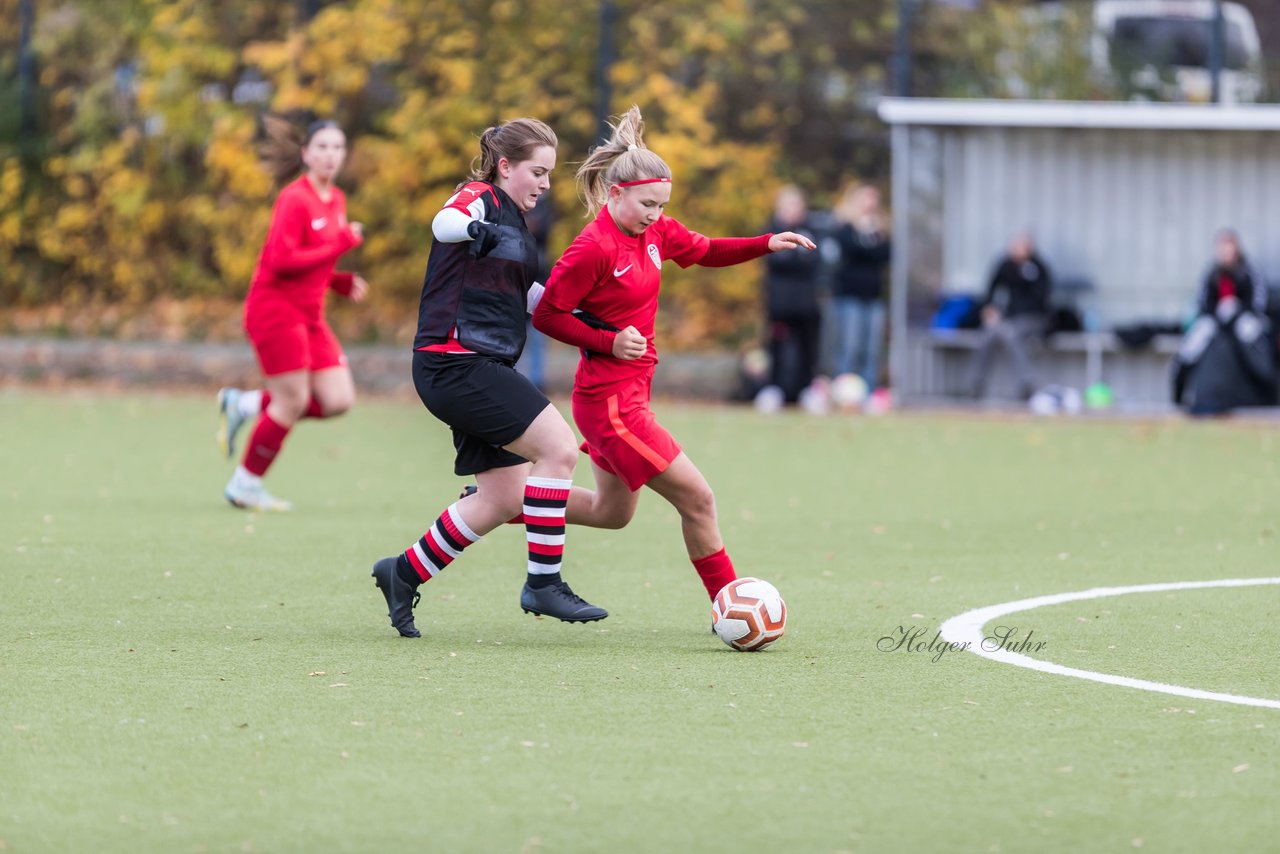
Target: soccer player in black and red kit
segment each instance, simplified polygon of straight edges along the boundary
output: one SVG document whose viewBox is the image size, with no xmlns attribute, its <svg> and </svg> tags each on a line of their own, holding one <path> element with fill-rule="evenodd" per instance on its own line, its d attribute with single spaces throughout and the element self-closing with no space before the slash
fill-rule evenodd
<svg viewBox="0 0 1280 854">
<path fill-rule="evenodd" d="M 269 229 L 245 303 L 244 324 L 265 377 L 265 389 L 249 391 L 226 387 L 219 392 L 219 443 L 228 457 L 234 453 L 236 434 L 245 423 L 257 418 L 242 459 L 223 493 L 233 506 L 257 510 L 289 510 L 290 503 L 271 496 L 263 486 L 263 477 L 279 454 L 288 433 L 300 418 L 329 418 L 347 412 L 354 400 L 354 380 L 339 342 L 324 318 L 324 303 L 328 289 L 359 302 L 368 288 L 362 276 L 335 270 L 339 257 L 363 242 L 362 224 L 347 221 L 345 195 L 333 182 L 346 157 L 346 138 L 340 127 L 331 120 L 315 121 L 304 132 L 279 116 L 267 116 L 264 160 L 282 189 L 274 205 Z"/>
<path fill-rule="evenodd" d="M 572 396 L 573 415 L 593 465 L 597 489 L 573 488 L 568 505 L 568 523 L 618 529 L 632 519 L 641 486 L 648 486 L 669 501 L 680 513 L 687 552 L 709 596 L 737 577 L 719 532 L 713 493 L 705 478 L 650 410 L 651 381 L 658 360 L 654 332 L 662 263 L 670 259 L 681 265 L 730 266 L 783 250 L 816 248 L 810 239 L 790 231 L 747 238 L 707 238 L 663 214 L 673 189 L 669 165 L 643 145 L 640 109 L 634 107 L 617 122 L 611 139 L 593 151 L 577 171 L 578 182 L 594 218 L 555 264 L 533 317 L 536 329 L 582 349 Z"/>
<path fill-rule="evenodd" d="M 420 304 L 420 322 L 414 345 L 413 376 L 420 398 L 431 413 L 452 428 L 458 475 L 475 475 L 480 488 L 449 506 L 422 536 L 403 553 L 377 561 L 372 574 L 385 597 L 392 625 L 405 637 L 421 636 L 412 619 L 418 586 L 435 576 L 482 536 L 519 513 L 527 530 L 528 574 L 520 602 L 526 612 L 549 615 L 568 622 L 588 622 L 605 618 L 608 613 L 576 596 L 559 574 L 564 544 L 565 513 L 578 451 L 573 431 L 549 400 L 514 367 L 526 342 L 526 317 L 540 296 L 537 246 L 523 218 L 548 188 L 556 159 L 557 137 L 545 123 L 525 117 L 486 130 L 480 138 L 480 154 L 470 182 L 461 185 L 432 221 L 433 239 Z"/>
</svg>

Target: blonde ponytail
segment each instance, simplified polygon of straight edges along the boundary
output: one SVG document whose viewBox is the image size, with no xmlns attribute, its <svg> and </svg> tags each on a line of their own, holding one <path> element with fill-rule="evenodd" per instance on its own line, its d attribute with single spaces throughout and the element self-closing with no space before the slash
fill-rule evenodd
<svg viewBox="0 0 1280 854">
<path fill-rule="evenodd" d="M 580 194 L 587 206 L 589 216 L 595 216 L 608 202 L 609 185 L 652 179 L 672 179 L 671 169 L 658 155 L 647 148 L 643 140 L 644 123 L 638 106 L 634 105 L 623 115 L 615 118 L 616 122 L 609 122 L 613 132 L 609 140 L 592 150 L 577 170 L 576 177 Z"/>
</svg>

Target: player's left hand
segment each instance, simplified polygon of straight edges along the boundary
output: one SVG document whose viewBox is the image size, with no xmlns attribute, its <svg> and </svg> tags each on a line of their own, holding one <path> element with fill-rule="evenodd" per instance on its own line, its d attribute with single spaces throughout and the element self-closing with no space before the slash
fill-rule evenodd
<svg viewBox="0 0 1280 854">
<path fill-rule="evenodd" d="M 368 289 L 368 282 L 359 275 L 354 275 L 348 297 L 352 302 L 360 302 L 366 296 Z"/>
<path fill-rule="evenodd" d="M 788 249 L 799 248 L 813 250 L 817 247 L 813 241 L 803 235 L 793 232 L 781 232 L 773 235 L 770 239 L 768 245 L 769 252 L 776 252 Z"/>
</svg>

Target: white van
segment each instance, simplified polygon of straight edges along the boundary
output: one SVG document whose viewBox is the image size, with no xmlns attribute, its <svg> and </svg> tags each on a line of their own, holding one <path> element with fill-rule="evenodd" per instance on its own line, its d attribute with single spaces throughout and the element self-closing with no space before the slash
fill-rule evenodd
<svg viewBox="0 0 1280 854">
<path fill-rule="evenodd" d="M 1211 98 L 1210 54 L 1215 3 L 1211 0 L 1096 0 L 1093 11 L 1093 33 L 1090 49 L 1094 71 L 1111 75 L 1113 82 L 1134 96 L 1173 101 L 1208 102 Z M 1220 100 L 1225 103 L 1247 103 L 1259 100 L 1263 92 L 1262 52 L 1255 22 L 1249 10 L 1235 1 L 1222 3 L 1223 21 L 1223 50 L 1220 62 Z"/>
</svg>

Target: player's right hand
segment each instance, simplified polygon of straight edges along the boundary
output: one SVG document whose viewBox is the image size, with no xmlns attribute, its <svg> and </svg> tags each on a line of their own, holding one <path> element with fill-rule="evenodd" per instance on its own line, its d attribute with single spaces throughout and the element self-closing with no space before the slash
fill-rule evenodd
<svg viewBox="0 0 1280 854">
<path fill-rule="evenodd" d="M 349 222 L 348 227 L 358 242 L 363 242 L 363 226 L 361 222 Z"/>
<path fill-rule="evenodd" d="M 479 220 L 473 220 L 468 224 L 467 233 L 471 238 L 470 252 L 473 257 L 480 258 L 487 256 L 499 244 L 501 237 L 501 231 L 497 225 Z"/>
<path fill-rule="evenodd" d="M 644 355 L 647 349 L 647 342 L 644 336 L 633 326 L 628 326 L 617 333 L 614 339 L 612 350 L 612 355 L 616 358 L 623 360 L 635 360 Z"/>
</svg>

